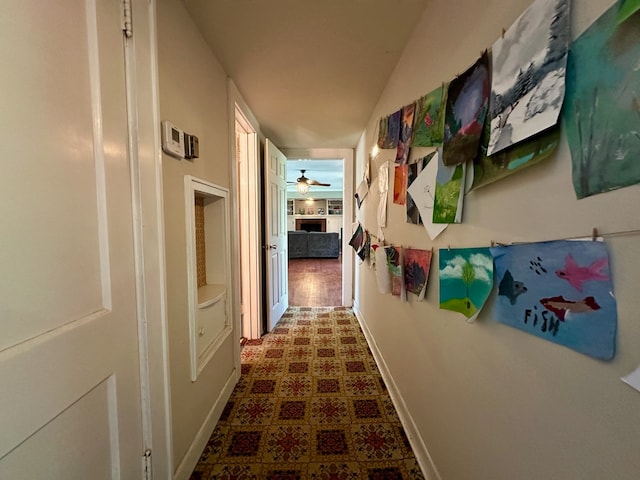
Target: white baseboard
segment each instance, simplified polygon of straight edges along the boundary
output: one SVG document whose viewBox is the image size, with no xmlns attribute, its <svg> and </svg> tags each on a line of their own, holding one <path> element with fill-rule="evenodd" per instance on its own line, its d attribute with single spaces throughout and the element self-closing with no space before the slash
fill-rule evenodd
<svg viewBox="0 0 640 480">
<path fill-rule="evenodd" d="M 234 369 L 208 414 L 203 424 L 197 433 L 191 445 L 176 470 L 173 476 L 174 480 L 188 480 L 193 472 L 208 441 L 238 380 L 237 369 Z"/>
<path fill-rule="evenodd" d="M 353 311 L 356 316 L 388 390 L 390 396 L 410 443 L 423 474 L 427 480 L 441 480 L 440 475 L 417 428 L 400 392 L 397 387 L 381 353 L 356 302 L 354 302 Z"/>
</svg>

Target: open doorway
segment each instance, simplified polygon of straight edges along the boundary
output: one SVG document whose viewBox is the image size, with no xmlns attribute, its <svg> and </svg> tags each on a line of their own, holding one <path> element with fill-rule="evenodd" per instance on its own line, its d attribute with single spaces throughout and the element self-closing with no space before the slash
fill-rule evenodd
<svg viewBox="0 0 640 480">
<path fill-rule="evenodd" d="M 289 255 L 289 303 L 293 306 L 350 306 L 352 301 L 352 274 L 353 258 L 351 249 L 345 248 L 351 233 L 352 187 L 353 169 L 352 150 L 316 149 L 289 149 L 284 151 L 287 156 L 287 179 L 289 183 L 287 190 L 287 225 L 290 238 Z M 310 188 L 297 189 L 300 177 L 309 180 Z"/>
<path fill-rule="evenodd" d="M 289 304 L 293 306 L 342 306 L 342 240 L 344 236 L 343 220 L 344 174 L 344 159 L 287 159 L 287 220 L 289 248 L 288 254 Z"/>
</svg>

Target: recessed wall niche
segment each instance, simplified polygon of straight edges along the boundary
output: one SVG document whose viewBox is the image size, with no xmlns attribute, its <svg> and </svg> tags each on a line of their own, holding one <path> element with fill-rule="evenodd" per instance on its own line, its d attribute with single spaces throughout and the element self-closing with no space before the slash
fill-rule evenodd
<svg viewBox="0 0 640 480">
<path fill-rule="evenodd" d="M 192 381 L 196 381 L 199 374 L 232 331 L 230 311 L 230 252 L 228 198 L 228 190 L 200 179 L 187 175 L 185 179 L 185 194 L 187 254 L 191 375 Z"/>
</svg>

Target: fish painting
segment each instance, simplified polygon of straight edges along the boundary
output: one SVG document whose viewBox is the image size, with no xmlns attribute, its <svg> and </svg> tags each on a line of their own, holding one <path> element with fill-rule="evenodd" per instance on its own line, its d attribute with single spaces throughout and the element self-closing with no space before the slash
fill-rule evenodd
<svg viewBox="0 0 640 480">
<path fill-rule="evenodd" d="M 555 296 L 553 297 L 540 299 L 540 303 L 544 306 L 544 308 L 552 312 L 562 321 L 564 321 L 568 313 L 590 313 L 601 308 L 598 304 L 593 296 L 586 297 L 582 300 L 576 301 L 567 300 L 562 296 Z"/>
<path fill-rule="evenodd" d="M 598 259 L 593 262 L 587 267 L 583 267 L 579 266 L 571 254 L 568 254 L 565 259 L 565 268 L 562 270 L 558 270 L 555 272 L 557 276 L 567 281 L 571 285 L 579 291 L 582 291 L 583 283 L 587 281 L 598 280 L 609 280 L 609 277 L 601 271 L 608 265 L 608 259 L 604 258 Z"/>
<path fill-rule="evenodd" d="M 499 285 L 498 294 L 500 296 L 504 296 L 508 298 L 511 305 L 515 305 L 518 296 L 527 291 L 527 289 L 523 282 L 515 281 L 510 271 L 507 269 Z"/>
</svg>

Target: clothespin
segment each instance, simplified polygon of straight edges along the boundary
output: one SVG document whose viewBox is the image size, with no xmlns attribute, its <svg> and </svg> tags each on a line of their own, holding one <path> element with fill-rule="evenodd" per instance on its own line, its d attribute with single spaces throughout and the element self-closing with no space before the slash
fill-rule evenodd
<svg viewBox="0 0 640 480">
<path fill-rule="evenodd" d="M 503 40 L 506 32 L 506 31 L 503 27 L 502 29 L 502 31 L 501 36 Z"/>
<path fill-rule="evenodd" d="M 450 243 L 448 246 L 448 251 L 450 251 L 451 250 Z"/>
<path fill-rule="evenodd" d="M 496 246 L 495 245 L 495 241 L 493 240 L 491 240 L 490 245 L 492 247 Z"/>
<path fill-rule="evenodd" d="M 592 231 L 592 241 L 596 241 L 596 240 L 598 236 L 598 232 L 597 228 L 594 227 Z"/>
</svg>

